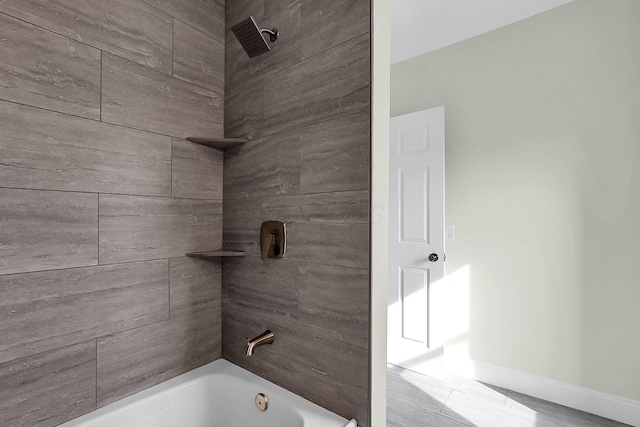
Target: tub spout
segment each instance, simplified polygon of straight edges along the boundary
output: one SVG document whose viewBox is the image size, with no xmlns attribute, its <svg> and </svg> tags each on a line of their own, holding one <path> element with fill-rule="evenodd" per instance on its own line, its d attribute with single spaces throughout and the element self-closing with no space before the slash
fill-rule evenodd
<svg viewBox="0 0 640 427">
<path fill-rule="evenodd" d="M 273 343 L 275 338 L 274 334 L 270 330 L 266 330 L 265 332 L 258 336 L 248 341 L 248 342 L 244 349 L 244 353 L 247 357 L 253 355 L 254 349 L 260 346 Z"/>
</svg>

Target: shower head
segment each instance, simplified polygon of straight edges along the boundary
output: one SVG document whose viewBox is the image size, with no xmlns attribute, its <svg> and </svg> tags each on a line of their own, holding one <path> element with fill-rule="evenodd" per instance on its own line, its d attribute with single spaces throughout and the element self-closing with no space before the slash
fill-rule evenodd
<svg viewBox="0 0 640 427">
<path fill-rule="evenodd" d="M 232 27 L 232 31 L 237 38 L 247 54 L 251 58 L 270 51 L 270 48 L 263 34 L 266 33 L 270 35 L 270 41 L 273 42 L 277 40 L 279 33 L 277 27 L 272 30 L 259 28 L 253 17 L 248 18 Z"/>
</svg>

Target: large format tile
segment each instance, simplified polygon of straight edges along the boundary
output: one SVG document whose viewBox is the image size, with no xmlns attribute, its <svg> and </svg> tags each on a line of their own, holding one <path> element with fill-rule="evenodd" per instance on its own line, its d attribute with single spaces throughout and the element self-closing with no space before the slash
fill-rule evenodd
<svg viewBox="0 0 640 427">
<path fill-rule="evenodd" d="M 300 63 L 304 78 L 301 87 L 304 98 L 304 106 L 301 116 L 298 121 L 299 125 L 308 125 L 364 111 L 368 112 L 370 107 L 370 49 L 369 34 L 367 33 L 313 57 Z"/>
<path fill-rule="evenodd" d="M 171 138 L 98 122 L 0 101 L 0 147 L 0 182 L 6 187 L 148 195 L 171 195 Z"/>
<path fill-rule="evenodd" d="M 98 250 L 97 246 L 98 232 L 98 195 L 89 194 L 7 189 L 0 189 L 0 274 L 5 274 L 94 265 L 98 263 Z"/>
<path fill-rule="evenodd" d="M 3 296 L 0 302 L 0 362 L 6 361 L 35 354 L 120 331 L 167 319 L 169 315 L 169 290 L 167 260 L 140 263 L 130 263 L 112 266 L 101 266 L 22 274 L 0 276 L 0 292 Z"/>
<path fill-rule="evenodd" d="M 177 197 L 222 200 L 223 180 L 223 162 L 224 156 L 222 152 L 202 145 L 173 138 L 171 156 L 172 197 Z"/>
<path fill-rule="evenodd" d="M 387 403 L 387 425 L 393 427 L 472 427 L 472 424 L 459 419 L 455 419 L 443 414 L 436 410 L 428 409 L 414 402 L 399 396 L 393 396 Z"/>
<path fill-rule="evenodd" d="M 369 191 L 351 191 L 344 192 L 291 195 L 287 195 L 271 197 L 265 197 L 262 202 L 262 217 L 264 221 L 271 220 L 283 221 L 287 223 L 299 222 L 306 222 L 340 224 L 350 223 L 369 224 Z"/>
<path fill-rule="evenodd" d="M 369 0 L 301 0 L 302 27 L 306 30 L 302 33 L 303 58 L 307 58 L 361 35 L 369 32 L 371 16 Z"/>
<path fill-rule="evenodd" d="M 323 264 L 365 269 L 369 268 L 369 224 L 292 223 L 288 226 L 288 242 L 287 257 L 294 260 Z"/>
<path fill-rule="evenodd" d="M 536 413 L 538 417 L 551 419 L 568 427 L 626 427 L 626 424 L 601 417 L 561 405 L 512 391 L 509 391 L 506 406 L 514 410 L 530 412 Z"/>
<path fill-rule="evenodd" d="M 276 336 L 274 344 L 257 349 L 263 352 L 262 357 L 263 364 L 262 375 L 266 378 L 321 406 L 328 408 L 347 419 L 356 418 L 359 425 L 367 426 L 368 366 L 368 354 L 367 350 L 298 330 L 292 329 L 276 324 L 272 330 Z"/>
<path fill-rule="evenodd" d="M 240 199 L 229 199 L 225 194 L 223 213 L 223 241 L 226 248 L 233 250 L 245 251 L 247 255 L 256 256 L 260 256 L 260 234 L 262 219 L 261 210 L 262 198 Z"/>
<path fill-rule="evenodd" d="M 371 148 L 370 127 L 370 117 L 368 113 L 360 113 L 300 129 L 301 163 L 305 166 L 301 169 L 300 186 L 301 192 L 329 192 L 351 190 L 364 190 L 370 187 Z"/>
<path fill-rule="evenodd" d="M 52 426 L 60 424 L 94 410 L 96 403 L 96 346 L 95 341 L 88 342 L 17 360 L 0 365 L 0 426 Z"/>
<path fill-rule="evenodd" d="M 213 309 L 176 317 L 166 321 L 134 329 L 98 339 L 97 346 L 97 406 L 101 407 L 217 359 L 221 356 L 221 318 L 219 310 Z"/>
<path fill-rule="evenodd" d="M 148 3 L 160 9 L 176 18 L 221 42 L 224 42 L 225 26 L 225 6 L 224 1 L 212 0 L 183 0 L 179 1 L 171 0 L 144 0 Z"/>
<path fill-rule="evenodd" d="M 299 275 L 297 263 L 286 259 L 268 259 L 264 261 L 257 257 L 247 257 L 232 259 L 225 259 L 223 285 L 224 304 L 231 309 L 249 311 L 260 318 L 269 328 L 272 322 L 294 326 L 297 318 L 298 286 Z"/>
<path fill-rule="evenodd" d="M 415 372 L 390 365 L 388 365 L 387 374 L 387 390 L 395 395 L 412 401 L 424 408 L 436 411 L 440 411 L 451 394 L 453 389 L 439 380 Z"/>
<path fill-rule="evenodd" d="M 275 134 L 291 129 L 318 123 L 369 110 L 370 102 L 370 53 L 369 34 L 367 33 L 299 63 L 281 72 L 265 78 L 264 102 L 265 106 L 264 117 L 265 134 Z"/>
<path fill-rule="evenodd" d="M 107 122 L 181 138 L 196 136 L 221 137 L 223 130 L 222 126 L 223 116 L 223 101 L 221 93 L 212 91 L 160 73 L 108 54 L 103 54 L 102 87 L 102 120 Z"/>
<path fill-rule="evenodd" d="M 180 258 L 171 258 L 170 263 L 170 316 L 174 317 L 205 310 L 209 310 L 220 306 L 222 302 L 222 268 L 220 259 L 212 261 L 184 257 Z"/>
<path fill-rule="evenodd" d="M 100 195 L 100 263 L 104 264 L 151 259 L 157 259 L 183 256 L 185 252 L 212 250 L 221 247 L 222 227 L 221 202 L 204 200 L 109 195 Z"/>
<path fill-rule="evenodd" d="M 100 116 L 100 51 L 69 39 L 0 13 L 0 58 L 0 99 L 11 101 L 98 120 Z"/>
<path fill-rule="evenodd" d="M 305 114 L 303 110 L 308 101 L 303 90 L 304 76 L 303 72 L 305 64 L 299 63 L 278 73 L 270 75 L 264 78 L 263 104 L 265 105 L 263 112 L 263 124 L 262 135 L 269 135 L 281 133 L 293 129 L 299 128 L 301 120 Z"/>
<path fill-rule="evenodd" d="M 169 16 L 141 0 L 85 0 L 81 1 L 71 0 L 3 0 L 0 4 L 0 11 L 94 47 L 168 74 L 171 73 L 172 20 Z"/>
<path fill-rule="evenodd" d="M 516 408 L 507 406 L 493 399 L 488 399 L 475 396 L 454 390 L 441 412 L 453 418 L 469 422 L 473 425 L 480 427 L 527 427 L 531 426 L 542 427 L 564 427 L 563 423 L 541 416 L 535 410 L 525 407 Z"/>
<path fill-rule="evenodd" d="M 218 93 L 224 91 L 224 63 L 225 57 L 223 41 L 216 40 L 193 28 L 177 20 L 174 20 L 173 59 L 173 76 L 191 83 L 208 88 Z"/>
<path fill-rule="evenodd" d="M 300 167 L 300 152 L 298 131 L 290 132 L 250 141 L 237 148 L 226 150 L 224 166 L 224 194 L 234 197 L 256 197 L 292 193 L 297 193 L 299 189 Z"/>
<path fill-rule="evenodd" d="M 233 92 L 225 91 L 225 136 L 230 137 L 244 137 L 252 139 L 256 139 L 262 137 L 263 117 L 263 104 L 264 82 L 262 79 L 254 83 L 243 87 Z"/>
<path fill-rule="evenodd" d="M 369 271 L 365 270 L 305 263 L 300 263 L 299 268 L 298 309 L 298 328 L 308 330 L 317 334 L 368 349 L 369 321 Z"/>
</svg>

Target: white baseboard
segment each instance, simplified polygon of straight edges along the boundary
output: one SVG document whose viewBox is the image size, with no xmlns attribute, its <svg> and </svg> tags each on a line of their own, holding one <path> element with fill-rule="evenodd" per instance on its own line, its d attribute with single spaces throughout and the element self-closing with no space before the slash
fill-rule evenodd
<svg viewBox="0 0 640 427">
<path fill-rule="evenodd" d="M 637 427 L 640 427 L 640 402 L 603 393 L 537 376 L 482 362 L 471 360 L 447 367 L 448 371 L 480 381 L 576 409 Z"/>
</svg>

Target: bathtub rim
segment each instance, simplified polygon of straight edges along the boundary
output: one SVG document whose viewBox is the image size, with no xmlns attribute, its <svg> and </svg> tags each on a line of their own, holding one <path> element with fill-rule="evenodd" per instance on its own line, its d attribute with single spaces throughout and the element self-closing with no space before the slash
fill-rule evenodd
<svg viewBox="0 0 640 427">
<path fill-rule="evenodd" d="M 151 401 L 159 396 L 178 390 L 198 380 L 218 374 L 224 374 L 237 377 L 253 383 L 258 387 L 267 388 L 272 387 L 274 392 L 284 394 L 291 399 L 294 410 L 302 416 L 305 427 L 323 426 L 327 424 L 317 424 L 321 422 L 334 421 L 330 427 L 347 427 L 356 426 L 355 420 L 348 420 L 290 391 L 222 358 L 214 361 L 138 392 L 59 425 L 57 427 L 75 427 L 108 415 L 115 412 L 124 411 L 133 406 Z"/>
</svg>

